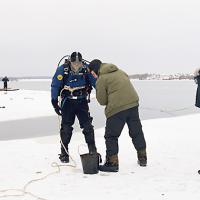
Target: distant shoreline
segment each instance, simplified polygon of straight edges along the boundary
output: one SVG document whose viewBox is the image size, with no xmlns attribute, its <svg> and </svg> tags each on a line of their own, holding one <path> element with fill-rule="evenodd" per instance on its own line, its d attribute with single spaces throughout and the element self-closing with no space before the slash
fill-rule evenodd
<svg viewBox="0 0 200 200">
<path fill-rule="evenodd" d="M 10 81 L 14 81 L 19 82 L 17 81 L 22 82 L 32 82 L 30 81 L 34 82 L 41 81 L 48 82 L 52 80 L 52 78 L 24 78 L 12 79 L 11 77 Z M 194 81 L 194 79 L 142 79 L 132 78 L 130 77 L 131 80 L 138 81 Z"/>
</svg>

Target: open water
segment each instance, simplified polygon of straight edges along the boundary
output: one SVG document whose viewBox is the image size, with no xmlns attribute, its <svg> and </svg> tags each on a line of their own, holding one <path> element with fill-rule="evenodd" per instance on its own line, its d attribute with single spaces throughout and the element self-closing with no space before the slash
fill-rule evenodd
<svg viewBox="0 0 200 200">
<path fill-rule="evenodd" d="M 156 118 L 161 118 L 172 117 L 196 113 L 200 113 L 200 110 L 194 106 L 195 101 L 196 89 L 196 84 L 191 80 L 179 80 L 161 81 L 141 80 L 143 81 L 136 80 L 132 80 L 133 85 L 138 93 L 140 98 L 140 102 L 139 111 L 141 120 L 144 120 Z M 0 134 L 0 140 L 16 139 L 42 136 L 58 134 L 59 126 L 58 118 L 55 116 L 50 117 L 42 117 L 34 119 L 19 120 L 6 122 L 0 122 L 1 133 Z M 51 80 L 45 80 L 33 81 L 29 80 L 27 81 L 17 81 L 9 82 L 9 87 L 14 88 L 34 90 L 41 90 L 50 91 Z M 95 99 L 92 99 L 90 105 L 90 111 L 93 118 L 93 124 L 95 128 L 105 127 L 104 107 L 100 106 Z M 77 121 L 76 122 L 74 128 L 80 131 L 79 125 Z"/>
</svg>

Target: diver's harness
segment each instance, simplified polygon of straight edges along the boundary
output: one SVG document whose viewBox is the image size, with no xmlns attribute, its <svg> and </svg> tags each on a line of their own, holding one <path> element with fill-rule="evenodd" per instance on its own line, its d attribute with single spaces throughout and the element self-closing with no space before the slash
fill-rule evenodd
<svg viewBox="0 0 200 200">
<path fill-rule="evenodd" d="M 68 96 L 66 97 L 69 99 L 80 99 L 79 96 L 81 96 L 81 95 L 77 96 L 74 95 L 74 92 L 77 91 L 81 92 L 81 94 L 82 94 L 82 90 L 86 88 L 85 86 L 80 87 L 76 87 L 70 88 L 72 87 L 68 86 L 65 85 L 61 91 L 60 94 L 62 95 L 60 95 L 63 99 L 64 97 L 65 96 L 66 96 L 65 94 L 64 96 L 63 93 L 65 89 L 66 91 L 70 92 L 70 95 L 66 95 Z M 89 94 L 88 95 L 89 97 Z"/>
<path fill-rule="evenodd" d="M 87 99 L 88 103 L 90 102 L 90 95 L 92 88 L 92 87 L 89 83 L 89 81 L 85 75 L 86 75 L 87 71 L 87 69 L 86 67 L 82 67 L 84 68 L 79 72 L 74 74 L 74 75 L 81 76 L 85 76 L 86 86 L 75 87 L 71 87 L 66 85 L 63 85 L 61 92 L 60 90 L 60 95 L 61 99 L 67 97 L 67 99 Z M 68 56 L 65 56 L 59 61 L 58 66 L 59 66 L 61 61 L 66 57 L 68 58 L 66 60 L 65 58 L 65 63 L 63 64 L 64 68 L 64 75 L 63 80 L 66 80 L 68 75 L 72 72 L 69 59 L 70 56 L 66 55 Z M 89 63 L 89 61 L 83 59 L 83 64 Z"/>
</svg>

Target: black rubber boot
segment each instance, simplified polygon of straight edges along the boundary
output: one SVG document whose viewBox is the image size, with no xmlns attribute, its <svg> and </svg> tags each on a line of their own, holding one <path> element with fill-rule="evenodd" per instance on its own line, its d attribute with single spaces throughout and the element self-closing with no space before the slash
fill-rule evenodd
<svg viewBox="0 0 200 200">
<path fill-rule="evenodd" d="M 100 171 L 107 172 L 118 172 L 119 168 L 118 161 L 118 155 L 116 154 L 117 155 L 107 156 L 106 155 L 106 160 L 104 164 L 105 165 L 100 165 L 99 168 Z"/>
<path fill-rule="evenodd" d="M 65 163 L 69 163 L 69 156 L 66 154 L 61 154 L 63 153 L 59 154 L 59 158 L 61 162 Z"/>
<path fill-rule="evenodd" d="M 59 154 L 59 158 L 61 162 L 65 163 L 69 163 L 69 155 L 66 153 L 64 148 L 62 146 L 61 149 L 61 154 Z M 68 148 L 65 149 L 68 151 Z"/>
<path fill-rule="evenodd" d="M 138 164 L 143 167 L 147 166 L 147 158 L 146 149 L 141 149 L 143 150 L 138 150 L 137 153 L 138 160 Z"/>
<path fill-rule="evenodd" d="M 93 154 L 98 152 L 97 151 L 95 144 L 88 144 L 88 145 L 89 154 Z"/>
</svg>

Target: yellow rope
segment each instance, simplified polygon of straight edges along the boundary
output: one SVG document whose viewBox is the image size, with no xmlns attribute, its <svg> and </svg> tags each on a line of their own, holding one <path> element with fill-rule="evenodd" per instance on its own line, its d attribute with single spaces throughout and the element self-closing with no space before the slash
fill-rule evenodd
<svg viewBox="0 0 200 200">
<path fill-rule="evenodd" d="M 60 165 L 55 162 L 54 161 L 51 165 L 51 167 L 57 167 L 57 170 L 46 175 L 42 177 L 37 179 L 33 179 L 29 181 L 24 185 L 23 189 L 10 189 L 0 190 L 0 193 L 12 192 L 13 191 L 17 192 L 21 192 L 21 194 L 10 194 L 0 195 L 0 198 L 15 197 L 22 197 L 26 195 L 29 195 L 37 199 L 42 200 L 47 200 L 47 199 L 40 197 L 36 195 L 31 192 L 27 191 L 28 186 L 29 186 L 34 183 L 40 181 L 47 179 L 48 177 L 55 174 L 60 173 L 61 169 L 59 168 L 64 167 L 74 167 L 74 165 Z"/>
<path fill-rule="evenodd" d="M 42 198 L 32 193 L 27 191 L 28 185 L 29 187 L 32 183 L 40 181 L 45 179 L 52 175 L 57 174 L 55 173 L 60 173 L 60 166 L 62 165 L 59 165 L 55 162 L 54 162 L 50 165 L 53 167 L 57 167 L 57 170 L 46 175 L 40 178 L 31 180 L 26 183 L 23 188 L 24 189 L 12 189 L 0 190 L 0 193 L 12 192 L 13 191 L 20 192 L 23 194 L 10 194 L 0 195 L 0 198 L 13 197 L 18 197 L 22 196 L 29 195 L 37 199 L 42 200 L 48 200 L 44 198 Z"/>
<path fill-rule="evenodd" d="M 77 166 L 75 161 L 69 153 L 65 147 L 62 141 L 61 136 L 60 138 L 61 144 L 63 147 L 65 151 L 69 156 L 69 157 L 73 163 L 74 164 L 63 164 L 61 165 L 55 162 L 54 162 L 50 165 L 53 167 L 57 167 L 57 170 L 46 175 L 42 177 L 37 179 L 33 179 L 29 181 L 24 185 L 23 189 L 10 189 L 0 190 L 0 194 L 3 193 L 15 191 L 16 192 L 21 192 L 21 194 L 10 194 L 0 195 L 0 198 L 15 197 L 22 197 L 26 195 L 29 195 L 39 200 L 47 200 L 47 199 L 40 197 L 32 193 L 27 191 L 28 186 L 29 186 L 33 183 L 47 179 L 50 176 L 61 172 L 60 167 L 71 167 L 75 168 Z M 59 116 L 58 115 L 59 126 L 59 130 L 60 132 L 61 125 Z"/>
</svg>

